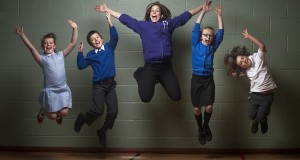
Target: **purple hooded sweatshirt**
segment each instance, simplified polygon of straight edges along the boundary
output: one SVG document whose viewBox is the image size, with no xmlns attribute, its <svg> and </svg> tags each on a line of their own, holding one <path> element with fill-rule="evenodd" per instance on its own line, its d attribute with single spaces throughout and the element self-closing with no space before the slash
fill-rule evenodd
<svg viewBox="0 0 300 160">
<path fill-rule="evenodd" d="M 153 22 L 151 20 L 145 21 L 139 21 L 123 13 L 119 18 L 120 22 L 127 26 L 127 27 L 131 29 L 138 34 L 139 34 L 142 40 L 144 59 L 145 62 L 156 63 L 162 63 L 167 62 L 171 59 L 173 54 L 172 47 L 172 34 L 175 29 L 187 23 L 192 16 L 191 12 L 185 11 L 184 13 L 171 19 L 167 19 L 163 21 Z"/>
</svg>

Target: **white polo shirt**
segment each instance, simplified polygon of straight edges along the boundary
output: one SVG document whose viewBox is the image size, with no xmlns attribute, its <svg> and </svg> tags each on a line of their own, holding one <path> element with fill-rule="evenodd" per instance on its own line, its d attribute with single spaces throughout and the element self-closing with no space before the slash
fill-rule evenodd
<svg viewBox="0 0 300 160">
<path fill-rule="evenodd" d="M 258 49 L 258 52 L 253 54 L 254 55 L 249 56 L 250 61 L 251 59 L 252 65 L 252 66 L 246 70 L 246 74 L 247 76 L 250 80 L 250 92 L 262 92 L 267 91 L 273 89 L 275 89 L 277 86 L 273 80 L 271 75 L 269 71 L 268 70 L 267 66 L 264 61 L 264 53 Z"/>
</svg>

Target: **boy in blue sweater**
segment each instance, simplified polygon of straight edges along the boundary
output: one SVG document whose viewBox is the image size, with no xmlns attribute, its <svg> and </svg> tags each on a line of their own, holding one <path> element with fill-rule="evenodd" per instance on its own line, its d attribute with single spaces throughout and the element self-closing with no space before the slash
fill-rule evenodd
<svg viewBox="0 0 300 160">
<path fill-rule="evenodd" d="M 147 103 L 150 102 L 154 94 L 155 84 L 159 82 L 163 87 L 171 99 L 178 102 L 181 98 L 181 92 L 180 87 L 172 66 L 171 59 L 173 55 L 172 44 L 172 35 L 175 29 L 185 24 L 189 21 L 192 16 L 198 13 L 202 10 L 202 5 L 196 8 L 188 11 L 183 12 L 181 15 L 171 18 L 171 14 L 168 8 L 164 5 L 158 2 L 153 2 L 147 6 L 144 21 L 139 21 L 133 18 L 126 14 L 122 14 L 118 12 L 114 11 L 107 7 L 105 3 L 96 6 L 96 12 L 109 12 L 113 17 L 118 18 L 120 22 L 135 32 L 140 35 L 142 42 L 143 48 L 144 62 L 145 62 L 144 66 L 139 68 L 135 71 L 134 76 L 137 82 L 138 86 L 139 94 L 142 101 Z M 207 0 L 203 3 L 209 3 L 209 1 Z"/>
<path fill-rule="evenodd" d="M 215 85 L 213 77 L 213 72 L 214 70 L 213 65 L 213 61 L 214 55 L 217 49 L 221 43 L 223 39 L 224 30 L 222 16 L 222 6 L 217 6 L 214 10 L 217 15 L 218 19 L 219 30 L 217 31 L 216 36 L 213 28 L 209 26 L 205 27 L 201 29 L 200 24 L 202 21 L 205 14 L 213 9 L 209 9 L 209 4 L 204 4 L 201 12 L 195 23 L 194 27 L 192 31 L 192 63 L 193 73 L 191 81 L 191 97 L 192 103 L 194 107 L 194 113 L 195 117 L 198 127 L 198 139 L 200 144 L 204 144 L 208 141 L 212 141 L 212 134 L 210 128 L 208 124 L 212 114 L 213 105 L 215 98 Z M 202 116 L 201 107 L 203 106 L 205 107 L 204 116 L 204 122 L 202 125 Z"/>
<path fill-rule="evenodd" d="M 115 68 L 115 55 L 114 51 L 117 45 L 118 39 L 118 34 L 116 29 L 113 25 L 111 21 L 111 17 L 109 13 L 106 15 L 110 29 L 110 41 L 104 44 L 103 43 L 103 39 L 101 35 L 98 31 L 94 30 L 90 31 L 87 36 L 87 40 L 89 44 L 93 49 L 88 52 L 86 57 L 83 56 L 83 45 L 84 44 L 80 43 L 79 50 L 77 58 L 77 65 L 80 71 L 81 70 L 86 68 L 91 65 L 93 72 L 93 105 L 88 112 L 84 113 L 86 114 L 81 113 L 78 115 L 74 125 L 74 131 L 79 132 L 83 124 L 91 125 L 98 117 L 102 116 L 104 110 L 105 102 L 107 106 L 107 111 L 104 123 L 102 127 L 96 132 L 98 136 L 102 147 L 106 147 L 106 132 L 108 129 L 112 129 L 115 120 L 118 114 L 118 105 L 116 91 L 115 92 L 116 83 L 114 79 L 116 73 Z"/>
</svg>

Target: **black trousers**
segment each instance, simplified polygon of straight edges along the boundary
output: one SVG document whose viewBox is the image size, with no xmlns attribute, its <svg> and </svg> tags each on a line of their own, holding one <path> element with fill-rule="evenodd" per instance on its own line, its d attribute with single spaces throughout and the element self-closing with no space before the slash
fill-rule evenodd
<svg viewBox="0 0 300 160">
<path fill-rule="evenodd" d="M 112 83 L 105 83 L 93 84 L 93 105 L 89 111 L 85 114 L 85 122 L 89 125 L 91 125 L 98 117 L 102 116 L 104 112 L 105 105 L 106 103 L 107 110 L 105 120 L 102 128 L 109 129 L 107 128 L 112 129 L 113 126 L 118 114 L 118 105 L 116 92 L 115 89 L 116 83 L 115 81 Z"/>
<path fill-rule="evenodd" d="M 176 76 L 173 70 L 171 62 L 167 62 L 165 63 L 146 63 L 145 62 L 144 67 L 140 67 L 135 71 L 134 76 L 136 78 L 138 85 L 139 96 L 143 102 L 150 102 L 150 101 L 153 97 L 155 89 L 155 85 L 156 83 L 160 83 L 165 90 L 168 95 L 172 100 L 176 101 L 180 100 L 181 96 L 181 92 L 179 84 Z"/>
<path fill-rule="evenodd" d="M 267 94 L 254 93 L 250 93 L 249 104 L 249 109 L 248 114 L 250 119 L 252 120 L 256 119 L 259 122 L 264 122 L 266 119 L 267 121 L 267 116 L 269 115 L 272 103 L 273 103 L 274 95 L 273 93 Z"/>
</svg>

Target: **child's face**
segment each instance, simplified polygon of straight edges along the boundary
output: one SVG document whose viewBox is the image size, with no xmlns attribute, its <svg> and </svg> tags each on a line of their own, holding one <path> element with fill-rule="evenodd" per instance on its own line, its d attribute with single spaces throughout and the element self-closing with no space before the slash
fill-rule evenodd
<svg viewBox="0 0 300 160">
<path fill-rule="evenodd" d="M 103 40 L 99 34 L 98 33 L 94 33 L 89 39 L 90 43 L 91 44 L 93 48 L 98 49 L 100 49 L 101 48 L 103 44 Z"/>
<path fill-rule="evenodd" d="M 161 11 L 159 6 L 155 5 L 153 5 L 151 9 L 150 16 L 151 21 L 154 22 L 158 22 L 160 20 L 161 16 Z"/>
<path fill-rule="evenodd" d="M 50 54 L 53 53 L 56 47 L 55 42 L 54 44 L 54 39 L 52 38 L 47 38 L 44 40 L 43 47 L 44 51 L 46 54 Z"/>
<path fill-rule="evenodd" d="M 250 67 L 252 64 L 252 63 L 248 56 L 237 56 L 236 61 L 237 65 L 241 67 L 242 69 L 246 69 Z"/>
<path fill-rule="evenodd" d="M 201 37 L 202 43 L 207 46 L 207 45 L 211 44 L 213 40 L 214 34 L 213 30 L 206 28 L 208 29 L 203 29 Z"/>
</svg>

